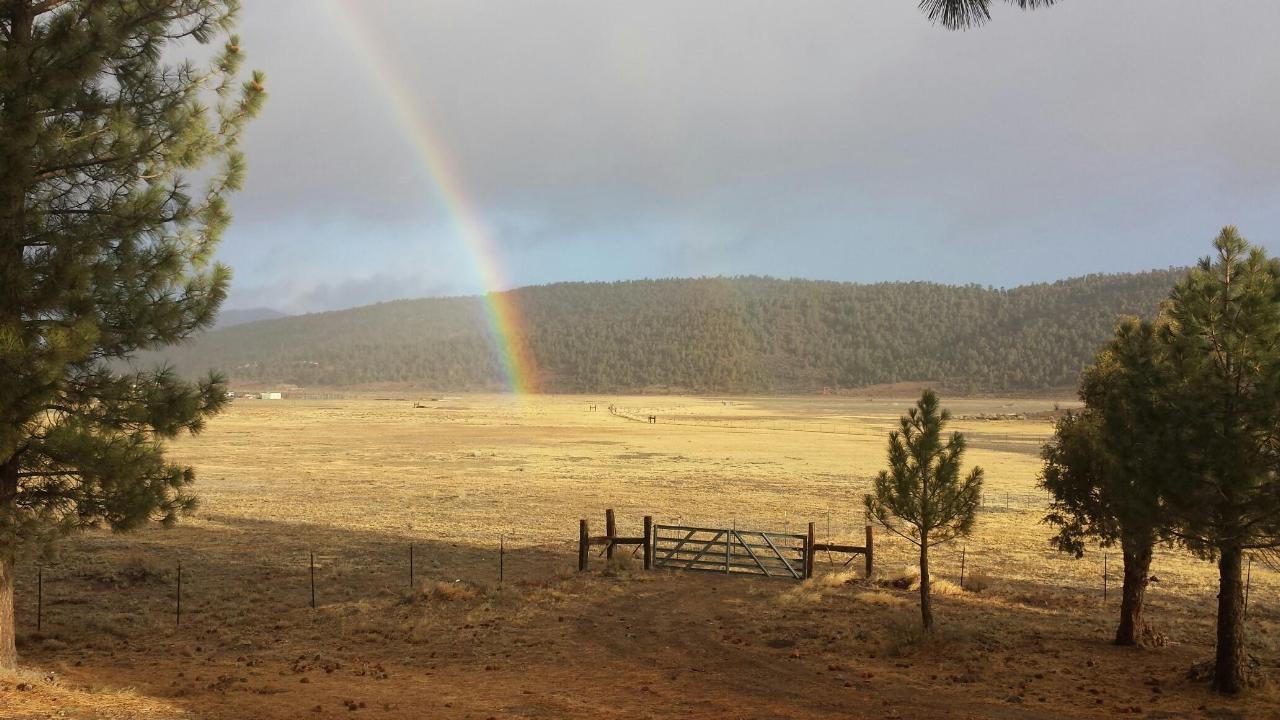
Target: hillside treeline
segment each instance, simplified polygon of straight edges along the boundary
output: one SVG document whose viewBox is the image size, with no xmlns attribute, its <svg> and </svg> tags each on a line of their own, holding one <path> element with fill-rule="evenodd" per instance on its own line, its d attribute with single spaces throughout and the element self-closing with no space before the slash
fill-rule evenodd
<svg viewBox="0 0 1280 720">
<path fill-rule="evenodd" d="M 1121 314 L 1150 317 L 1182 271 L 1169 270 L 1134 274 L 1096 275 L 1006 290 L 919 282 L 860 284 L 751 277 L 554 284 L 511 291 L 526 320 L 518 340 L 536 360 L 539 387 L 546 391 L 597 392 L 654 389 L 739 392 L 810 391 L 824 386 L 846 388 L 902 381 L 931 380 L 959 390 L 1039 390 L 1071 386 Z M 196 342 L 173 350 L 165 358 L 189 374 L 217 368 L 237 380 L 316 386 L 408 381 L 444 391 L 503 388 L 502 366 L 490 335 L 484 299 L 472 297 L 396 301 L 346 310 L 258 322 L 212 331 Z"/>
</svg>

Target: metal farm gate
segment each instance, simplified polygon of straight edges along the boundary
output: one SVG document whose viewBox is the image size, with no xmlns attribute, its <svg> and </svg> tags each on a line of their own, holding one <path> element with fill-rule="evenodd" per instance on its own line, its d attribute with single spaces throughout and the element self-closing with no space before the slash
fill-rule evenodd
<svg viewBox="0 0 1280 720">
<path fill-rule="evenodd" d="M 654 524 L 653 529 L 653 567 L 662 568 L 780 577 L 801 580 L 808 575 L 809 539 L 806 535 L 729 529 L 703 528 Z"/>
</svg>

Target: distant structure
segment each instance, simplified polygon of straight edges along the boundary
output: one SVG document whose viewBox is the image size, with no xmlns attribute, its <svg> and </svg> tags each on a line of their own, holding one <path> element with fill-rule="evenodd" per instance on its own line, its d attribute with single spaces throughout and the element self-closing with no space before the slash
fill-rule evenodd
<svg viewBox="0 0 1280 720">
<path fill-rule="evenodd" d="M 262 392 L 257 396 L 262 400 L 281 400 L 283 396 L 281 392 Z"/>
</svg>

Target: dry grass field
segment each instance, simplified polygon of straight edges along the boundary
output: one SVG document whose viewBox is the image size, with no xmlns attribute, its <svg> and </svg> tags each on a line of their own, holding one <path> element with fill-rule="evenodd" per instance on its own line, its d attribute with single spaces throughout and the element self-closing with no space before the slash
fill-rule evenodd
<svg viewBox="0 0 1280 720">
<path fill-rule="evenodd" d="M 1188 667 L 1213 655 L 1214 567 L 1173 549 L 1155 559 L 1149 618 L 1170 636 L 1168 647 L 1140 650 L 1108 646 L 1118 602 L 1119 562 L 1109 565 L 1112 593 L 1104 604 L 1102 551 L 1075 560 L 1050 551 L 1041 518 L 1046 499 L 1034 486 L 1054 399 L 943 399 L 970 440 L 969 461 L 987 470 L 986 501 L 972 539 L 936 550 L 933 562 L 940 584 L 937 638 L 918 637 L 913 593 L 888 582 L 912 566 L 911 547 L 881 532 L 877 547 L 877 583 L 862 579 L 860 562 L 819 555 L 817 577 L 803 583 L 696 573 L 642 572 L 638 560 L 593 558 L 592 573 L 575 574 L 577 519 L 586 516 L 602 531 L 604 508 L 616 508 L 622 534 L 639 534 L 643 514 L 662 522 L 798 532 L 814 520 L 820 540 L 861 542 L 861 497 L 884 460 L 886 434 L 913 400 L 905 396 L 780 398 L 461 396 L 319 401 L 238 401 L 201 436 L 174 444 L 173 455 L 199 468 L 201 511 L 177 528 L 122 536 L 96 532 L 74 539 L 43 570 L 43 613 L 36 630 L 36 560 L 20 567 L 18 622 L 24 674 L 0 678 L 0 717 L 761 718 L 1280 717 L 1280 694 L 1266 686 L 1242 700 L 1221 700 L 1187 677 Z M 1255 656 L 1267 667 L 1277 663 L 1277 576 L 1257 562 L 1252 569 L 1249 628 Z M 315 556 L 317 609 L 309 608 L 309 554 Z M 175 595 L 178 563 L 182 566 L 182 617 L 177 625 Z M 967 590 L 957 588 L 962 547 L 966 557 Z M 407 575 L 410 543 L 417 559 L 414 588 Z M 504 545 L 504 582 L 498 583 L 499 540 Z"/>
</svg>

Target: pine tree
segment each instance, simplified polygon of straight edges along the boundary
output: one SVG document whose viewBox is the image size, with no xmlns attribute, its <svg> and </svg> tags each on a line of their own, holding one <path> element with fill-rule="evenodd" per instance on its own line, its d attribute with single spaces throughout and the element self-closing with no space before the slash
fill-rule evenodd
<svg viewBox="0 0 1280 720">
<path fill-rule="evenodd" d="M 940 408 L 938 398 L 932 389 L 926 389 L 916 404 L 900 421 L 899 429 L 890 433 L 888 452 L 889 469 L 880 472 L 873 485 L 873 492 L 864 497 L 867 512 L 889 530 L 919 546 L 921 622 L 927 631 L 933 627 L 930 591 L 931 583 L 928 561 L 929 548 L 969 534 L 974 524 L 981 494 L 983 471 L 977 466 L 961 478 L 961 463 L 965 447 L 964 436 L 954 432 L 944 444 L 941 433 L 951 416 L 949 411 Z"/>
<path fill-rule="evenodd" d="M 18 552 L 40 547 L 77 528 L 100 525 L 126 531 L 152 519 L 170 522 L 192 506 L 192 469 L 165 461 L 163 441 L 184 432 L 194 432 L 225 403 L 225 387 L 216 375 L 192 384 L 164 369 L 138 370 L 129 362 L 135 353 L 175 343 L 210 325 L 225 295 L 230 271 L 210 260 L 217 241 L 229 221 L 225 197 L 239 185 L 244 166 L 237 147 L 242 128 L 264 99 L 261 75 L 238 81 L 241 53 L 235 36 L 204 66 L 169 61 L 191 42 L 205 44 L 227 34 L 238 8 L 235 0 L 5 0 L 0 3 L 0 668 L 16 663 L 13 605 L 14 568 Z M 194 191 L 187 176 L 206 178 Z"/>
<path fill-rule="evenodd" d="M 1217 641 L 1213 689 L 1225 694 L 1234 694 L 1245 688 L 1242 561 L 1247 551 L 1280 549 L 1280 259 L 1268 258 L 1262 249 L 1249 245 L 1233 227 L 1224 228 L 1214 242 L 1216 258 L 1205 258 L 1175 287 L 1163 308 L 1159 339 L 1175 382 L 1164 394 L 1165 423 L 1179 434 L 1165 449 L 1177 457 L 1166 501 L 1175 519 L 1180 540 L 1193 552 L 1218 562 L 1219 574 Z"/>
<path fill-rule="evenodd" d="M 1118 645 L 1139 645 L 1151 640 L 1152 634 L 1144 620 L 1143 610 L 1154 545 L 1169 534 L 1169 520 L 1164 504 L 1164 483 L 1174 469 L 1170 465 L 1171 428 L 1163 421 L 1158 399 L 1171 380 L 1160 359 L 1153 324 L 1128 318 L 1118 324 L 1114 338 L 1098 355 L 1094 364 L 1085 371 L 1079 392 L 1086 409 L 1058 421 L 1053 439 L 1044 447 L 1041 485 L 1054 496 L 1046 521 L 1059 529 L 1052 542 L 1059 550 L 1082 556 L 1088 539 L 1097 539 L 1105 546 L 1120 544 L 1124 568 L 1121 610 L 1114 641 Z"/>
<path fill-rule="evenodd" d="M 990 19 L 990 7 L 993 0 L 919 0 L 919 7 L 931 21 L 937 22 L 949 29 L 964 29 L 981 25 Z M 1005 0 L 1023 9 L 1033 9 L 1052 5 L 1058 0 Z"/>
</svg>

